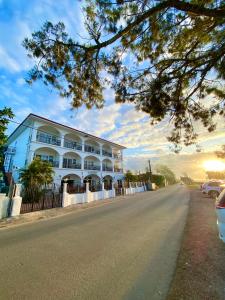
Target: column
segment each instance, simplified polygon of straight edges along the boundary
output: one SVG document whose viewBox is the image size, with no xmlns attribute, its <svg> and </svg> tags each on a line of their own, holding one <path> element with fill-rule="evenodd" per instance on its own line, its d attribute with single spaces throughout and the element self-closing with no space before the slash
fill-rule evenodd
<svg viewBox="0 0 225 300">
<path fill-rule="evenodd" d="M 63 155 L 59 155 L 59 168 L 63 168 Z"/>
<path fill-rule="evenodd" d="M 64 136 L 66 135 L 62 134 L 61 135 L 60 139 L 61 143 L 61 147 L 64 147 Z"/>
<path fill-rule="evenodd" d="M 82 147 L 82 152 L 86 151 L 85 150 L 85 140 L 82 139 L 82 143 L 81 141 Z"/>
<path fill-rule="evenodd" d="M 12 206 L 11 213 L 11 217 L 14 217 L 20 215 L 20 211 L 22 202 L 22 197 L 20 196 L 21 190 L 22 185 L 20 184 L 16 184 L 15 189 L 15 195 L 12 200 Z"/>
<path fill-rule="evenodd" d="M 100 150 L 100 156 L 103 156 L 102 151 L 102 147 L 104 146 L 101 145 L 99 146 Z"/>
<path fill-rule="evenodd" d="M 84 170 L 84 157 L 81 157 L 81 169 Z"/>
</svg>

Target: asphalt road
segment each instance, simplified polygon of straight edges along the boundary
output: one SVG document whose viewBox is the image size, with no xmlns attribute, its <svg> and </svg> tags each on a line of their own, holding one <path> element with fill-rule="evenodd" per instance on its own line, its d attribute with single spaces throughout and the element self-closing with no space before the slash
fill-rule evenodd
<svg viewBox="0 0 225 300">
<path fill-rule="evenodd" d="M 189 193 L 184 187 L 178 185 L 152 192 L 146 192 L 123 198 L 117 198 L 115 202 L 73 213 L 62 217 L 2 230 L 0 232 L 0 300 L 16 299 L 61 299 L 66 300 L 74 299 L 91 300 L 145 299 L 149 300 L 160 299 L 165 299 L 174 271 L 179 250 L 184 226 L 188 209 Z"/>
</svg>

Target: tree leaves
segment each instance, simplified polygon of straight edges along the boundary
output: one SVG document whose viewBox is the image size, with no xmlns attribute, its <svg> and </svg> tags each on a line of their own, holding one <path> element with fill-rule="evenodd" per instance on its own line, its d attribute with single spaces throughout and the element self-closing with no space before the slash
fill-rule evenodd
<svg viewBox="0 0 225 300">
<path fill-rule="evenodd" d="M 79 44 L 67 35 L 63 23 L 53 24 L 47 21 L 40 31 L 33 33 L 31 39 L 25 39 L 23 44 L 30 56 L 38 60 L 36 65 L 30 72 L 27 80 L 31 83 L 39 78 L 59 91 L 61 96 L 72 98 L 72 107 L 76 108 L 84 104 L 89 108 L 95 106 L 100 108 L 104 105 L 103 92 L 105 82 L 101 75 L 103 71 L 113 76 L 112 84 L 116 95 L 115 101 L 120 103 L 131 102 L 135 104 L 138 109 L 147 113 L 153 122 L 159 122 L 165 118 L 169 119 L 174 128 L 169 138 L 175 145 L 182 144 L 188 145 L 195 142 L 197 137 L 193 125 L 195 121 L 200 121 L 210 132 L 216 128 L 212 118 L 217 114 L 224 115 L 225 93 L 222 83 L 225 77 L 225 8 L 221 1 L 200 1 L 191 2 L 167 0 L 163 1 L 129 1 L 87 0 L 84 8 L 85 16 L 85 25 L 90 38 Z M 210 108 L 204 104 L 209 97 L 213 100 Z M 130 63 L 126 61 L 126 55 L 130 55 Z"/>
</svg>

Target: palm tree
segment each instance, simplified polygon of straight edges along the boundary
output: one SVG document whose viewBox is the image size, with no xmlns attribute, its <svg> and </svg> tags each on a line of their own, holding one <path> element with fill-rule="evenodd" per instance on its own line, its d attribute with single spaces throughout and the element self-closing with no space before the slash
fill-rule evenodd
<svg viewBox="0 0 225 300">
<path fill-rule="evenodd" d="M 42 187 L 43 185 L 52 183 L 53 179 L 54 172 L 49 162 L 41 161 L 42 160 L 36 158 L 28 167 L 29 168 L 21 170 L 20 175 L 20 180 L 24 187 L 24 193 L 23 198 L 24 202 L 38 202 L 42 194 Z"/>
</svg>

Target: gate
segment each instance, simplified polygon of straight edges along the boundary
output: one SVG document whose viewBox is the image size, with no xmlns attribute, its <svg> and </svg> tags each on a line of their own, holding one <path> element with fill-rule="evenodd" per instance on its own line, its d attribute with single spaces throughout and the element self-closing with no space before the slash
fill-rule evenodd
<svg viewBox="0 0 225 300">
<path fill-rule="evenodd" d="M 116 196 L 119 196 L 124 195 L 124 189 L 121 187 L 115 187 L 115 192 Z"/>
<path fill-rule="evenodd" d="M 62 193 L 53 191 L 46 191 L 40 196 L 38 201 L 32 200 L 34 201 L 28 202 L 30 201 L 22 201 L 20 213 L 22 214 L 31 212 L 36 211 L 48 209 L 60 207 L 62 207 Z"/>
</svg>

